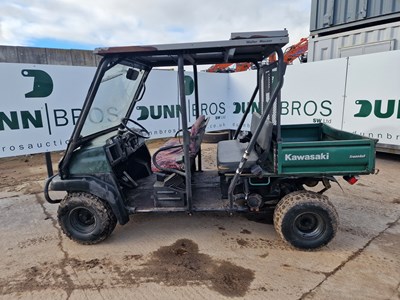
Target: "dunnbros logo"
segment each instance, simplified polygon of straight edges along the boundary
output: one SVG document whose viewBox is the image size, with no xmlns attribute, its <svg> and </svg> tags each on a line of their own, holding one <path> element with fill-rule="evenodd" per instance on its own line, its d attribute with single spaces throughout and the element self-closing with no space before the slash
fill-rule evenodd
<svg viewBox="0 0 400 300">
<path fill-rule="evenodd" d="M 1 131 L 5 130 L 5 125 L 12 130 L 21 129 L 21 128 L 25 129 L 30 128 L 30 123 L 34 128 L 39 128 L 43 127 L 43 119 L 42 115 L 41 110 L 34 110 L 33 113 L 27 110 L 22 111 L 11 111 L 8 113 L 0 111 L 0 129 Z M 50 75 L 44 71 L 40 70 L 22 69 L 21 73 L 23 77 L 33 77 L 33 87 L 31 91 L 25 93 L 25 98 L 42 98 L 47 97 L 52 94 L 53 88 L 53 81 Z"/>
<path fill-rule="evenodd" d="M 179 118 L 181 114 L 181 106 L 178 104 L 173 104 L 171 105 L 166 104 L 162 105 L 136 106 L 136 108 L 141 113 L 137 119 L 139 121 L 150 119 L 154 120 L 163 119 Z M 199 114 L 209 116 L 222 115 L 226 113 L 225 103 L 221 101 L 219 102 L 214 101 L 210 103 L 200 103 Z M 194 91 L 194 82 L 191 76 L 185 75 L 184 80 L 185 91 L 185 95 L 188 96 L 192 95 Z M 196 116 L 196 105 L 187 97 L 189 111 L 191 116 Z"/>
<path fill-rule="evenodd" d="M 39 109 L 23 110 L 0 111 L 0 131 L 11 130 L 21 130 L 35 128 L 47 128 L 49 135 L 52 135 L 52 130 L 58 127 L 63 127 L 76 124 L 81 112 L 81 108 L 72 108 L 68 109 L 58 108 L 52 108 L 51 100 L 44 102 L 39 102 L 41 107 Z M 32 90 L 24 93 L 26 101 L 38 101 L 32 98 L 45 98 L 51 95 L 53 91 L 53 81 L 50 75 L 46 72 L 42 70 L 38 70 L 22 69 L 21 73 L 23 77 L 33 77 L 33 83 Z M 119 113 L 118 108 L 111 106 L 103 110 L 94 106 L 88 115 L 88 120 L 93 123 L 99 123 L 113 121 L 119 118 Z"/>
<path fill-rule="evenodd" d="M 40 70 L 36 70 L 24 69 L 20 73 L 25 77 L 32 77 L 34 78 L 32 91 L 29 92 L 25 94 L 26 99 L 27 98 L 42 98 L 47 97 L 52 94 L 53 88 L 53 81 L 50 75 L 44 71 Z"/>
<path fill-rule="evenodd" d="M 41 110 L 35 110 L 32 112 L 27 110 L 21 111 L 16 111 L 4 112 L 0 111 L 0 131 L 6 130 L 7 128 L 13 130 L 35 128 L 44 128 L 44 119 L 47 119 L 48 126 L 49 132 L 51 135 L 50 121 L 50 117 L 54 122 L 55 126 L 58 127 L 65 126 L 71 123 L 74 125 L 79 117 L 81 109 L 71 109 L 70 113 L 63 109 L 54 109 L 50 112 L 46 103 L 45 106 L 45 113 Z"/>
<path fill-rule="evenodd" d="M 27 110 L 0 111 L 0 132 L 8 129 L 13 130 L 36 128 L 43 128 L 46 124 L 46 119 L 47 121 L 49 134 L 51 134 L 50 119 L 52 119 L 54 124 L 56 127 L 65 126 L 71 123 L 74 125 L 79 117 L 81 109 L 71 109 L 70 113 L 63 109 L 54 109 L 50 111 L 47 102 L 41 109 Z M 29 78 L 33 78 L 33 85 L 31 90 L 24 94 L 26 99 L 37 98 L 45 98 L 51 95 L 53 91 L 53 81 L 50 75 L 46 72 L 42 70 L 23 69 L 21 72 L 21 76 Z"/>
<path fill-rule="evenodd" d="M 354 117 L 364 118 L 370 116 L 372 112 L 374 116 L 378 118 L 383 119 L 389 118 L 395 115 L 397 119 L 400 119 L 400 100 L 390 99 L 387 101 L 387 105 L 386 109 L 382 106 L 383 101 L 378 99 L 379 100 L 375 100 L 373 104 L 368 100 L 356 100 L 355 103 L 360 106 L 359 108 L 359 112 L 354 115 Z M 397 112 L 396 109 L 396 102 L 397 104 Z"/>
<path fill-rule="evenodd" d="M 55 109 L 50 114 L 47 104 L 42 102 L 36 102 L 35 98 L 45 98 L 49 96 L 53 93 L 53 80 L 49 74 L 43 70 L 31 69 L 23 69 L 21 72 L 22 77 L 29 78 L 23 81 L 32 80 L 32 88 L 26 91 L 20 95 L 32 103 L 36 103 L 39 108 L 28 110 L 29 109 L 20 110 L 0 111 L 0 131 L 25 129 L 34 128 L 42 128 L 46 126 L 46 118 L 48 126 L 49 135 L 51 135 L 50 119 L 53 115 L 56 124 L 58 123 L 61 110 Z M 34 134 L 29 131 L 29 138 L 25 135 L 14 135 L 19 138 L 7 138 L 3 140 L 0 149 L 0 156 L 6 155 L 25 154 L 39 152 L 56 147 L 64 147 L 69 141 L 58 138 L 51 139 L 47 137 L 42 138 Z M 72 113 L 79 115 L 80 110 L 77 110 Z M 13 103 L 10 100 L 9 104 Z M 16 98 L 14 101 L 18 102 Z"/>
<path fill-rule="evenodd" d="M 42 114 L 40 110 L 36 110 L 32 113 L 29 111 L 11 111 L 8 116 L 5 112 L 0 112 L 0 131 L 5 130 L 5 124 L 10 130 L 22 129 L 20 128 L 26 129 L 30 128 L 30 124 L 36 128 L 43 128 L 43 121 Z"/>
</svg>

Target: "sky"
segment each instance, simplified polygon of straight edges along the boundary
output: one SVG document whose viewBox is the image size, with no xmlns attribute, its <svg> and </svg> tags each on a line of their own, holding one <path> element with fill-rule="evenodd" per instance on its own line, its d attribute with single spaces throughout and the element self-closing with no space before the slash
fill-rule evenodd
<svg viewBox="0 0 400 300">
<path fill-rule="evenodd" d="M 41 47 L 71 49 L 84 49 L 91 50 L 97 47 L 132 45 L 142 45 L 202 41 L 224 40 L 229 39 L 231 32 L 280 30 L 286 28 L 289 33 L 289 45 L 296 43 L 303 37 L 307 37 L 309 32 L 311 1 L 306 0 L 180 0 L 31 0 L 0 0 L 0 45 Z"/>
</svg>

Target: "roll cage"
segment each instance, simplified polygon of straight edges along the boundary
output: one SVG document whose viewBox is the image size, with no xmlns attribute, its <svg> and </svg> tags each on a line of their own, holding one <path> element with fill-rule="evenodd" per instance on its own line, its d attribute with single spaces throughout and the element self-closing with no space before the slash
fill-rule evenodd
<svg viewBox="0 0 400 300">
<path fill-rule="evenodd" d="M 189 141 L 187 107 L 185 92 L 184 73 L 184 67 L 188 65 L 193 66 L 196 114 L 196 118 L 199 118 L 200 104 L 198 90 L 198 66 L 220 63 L 230 63 L 251 62 L 257 67 L 257 83 L 252 96 L 235 134 L 236 139 L 258 93 L 262 110 L 261 123 L 265 122 L 273 109 L 279 109 L 279 103 L 276 102 L 282 86 L 285 66 L 282 48 L 288 41 L 288 32 L 285 30 L 275 31 L 239 33 L 231 33 L 231 39 L 222 41 L 138 46 L 99 48 L 94 52 L 103 57 L 92 82 L 79 119 L 75 127 L 69 144 L 63 159 L 58 166 L 61 178 L 68 178 L 68 167 L 73 151 L 89 140 L 106 133 L 117 129 L 118 125 L 94 133 L 88 136 L 82 136 L 82 129 L 87 119 L 97 92 L 107 70 L 119 63 L 145 71 L 138 86 L 138 87 L 131 97 L 131 103 L 124 114 L 124 118 L 129 118 L 136 104 L 144 93 L 146 79 L 152 68 L 172 66 L 178 68 L 179 98 L 181 110 L 181 123 L 183 131 L 183 149 L 184 157 L 189 157 Z M 229 187 L 229 196 L 232 208 L 233 204 L 233 191 L 245 164 L 249 154 L 254 146 L 262 126 L 258 126 L 252 137 Z M 190 160 L 185 160 L 185 179 L 187 206 L 188 211 L 192 209 L 191 171 Z M 277 70 L 273 86 L 273 90 L 269 92 L 269 100 L 266 95 L 270 83 L 266 77 L 266 72 L 273 69 Z M 277 53 L 278 60 L 271 65 L 264 65 L 263 61 L 269 57 L 273 53 Z M 275 113 L 276 117 L 274 121 L 277 129 L 277 138 L 280 139 L 280 113 Z"/>
</svg>

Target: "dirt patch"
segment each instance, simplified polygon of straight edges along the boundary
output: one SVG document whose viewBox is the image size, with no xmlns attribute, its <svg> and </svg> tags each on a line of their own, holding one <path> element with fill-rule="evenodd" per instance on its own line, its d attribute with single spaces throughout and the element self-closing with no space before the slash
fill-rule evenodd
<svg viewBox="0 0 400 300">
<path fill-rule="evenodd" d="M 213 260 L 209 255 L 199 253 L 198 245 L 192 241 L 187 239 L 180 239 L 170 246 L 162 247 L 153 253 L 150 260 L 144 264 L 145 268 L 139 271 L 136 275 L 143 277 L 149 277 L 158 283 L 162 282 L 167 285 L 178 286 L 186 285 L 191 282 L 205 284 L 214 290 L 226 296 L 235 297 L 243 297 L 249 289 L 250 285 L 254 278 L 254 271 L 234 265 L 230 262 Z"/>
<path fill-rule="evenodd" d="M 392 200 L 392 203 L 396 204 L 400 204 L 400 198 L 396 198 Z"/>
<path fill-rule="evenodd" d="M 142 255 L 135 254 L 123 256 L 121 263 L 106 258 L 85 260 L 70 258 L 65 262 L 65 266 L 45 263 L 30 267 L 9 278 L 0 279 L 0 294 L 4 295 L 15 293 L 38 291 L 48 289 L 63 289 L 69 281 L 73 283 L 72 289 L 95 289 L 99 288 L 94 282 L 88 283 L 81 282 L 73 277 L 82 272 L 88 273 L 90 277 L 95 278 L 100 274 L 107 274 L 106 279 L 101 279 L 103 287 L 119 285 L 118 286 L 127 287 L 148 282 L 162 283 L 169 286 L 204 285 L 216 291 L 225 296 L 234 297 L 243 297 L 249 289 L 251 283 L 254 279 L 254 271 L 235 265 L 231 262 L 214 260 L 208 255 L 199 252 L 198 245 L 189 239 L 180 239 L 171 245 L 162 247 L 152 253 L 147 261 L 140 265 L 129 264 L 129 261 L 138 261 L 142 259 Z M 62 267 L 74 270 L 68 274 L 62 272 Z"/>
<path fill-rule="evenodd" d="M 86 261 L 81 260 L 73 258 L 71 259 L 69 259 L 69 265 L 73 268 L 87 269 L 91 269 L 104 264 L 104 261 L 102 261 L 96 258 L 97 259 L 93 259 Z"/>
<path fill-rule="evenodd" d="M 142 259 L 143 255 L 125 255 L 123 259 L 126 261 L 129 260 L 138 260 Z"/>
<path fill-rule="evenodd" d="M 248 237 L 244 238 L 240 237 L 230 237 L 228 238 L 227 239 L 228 243 L 230 244 L 232 248 L 240 248 L 259 249 L 263 249 L 268 250 L 272 249 L 281 250 L 290 250 L 290 246 L 280 239 L 275 239 L 271 240 L 263 238 L 254 238 Z"/>
<path fill-rule="evenodd" d="M 237 244 L 243 247 L 247 247 L 251 244 L 249 242 L 243 239 L 239 238 L 237 239 L 236 240 Z"/>
<path fill-rule="evenodd" d="M 25 240 L 26 241 L 20 242 L 18 243 L 18 247 L 22 249 L 30 247 L 34 245 L 35 245 L 47 242 L 54 239 L 54 237 L 50 236 L 43 236 L 41 237 L 33 238 Z"/>
</svg>

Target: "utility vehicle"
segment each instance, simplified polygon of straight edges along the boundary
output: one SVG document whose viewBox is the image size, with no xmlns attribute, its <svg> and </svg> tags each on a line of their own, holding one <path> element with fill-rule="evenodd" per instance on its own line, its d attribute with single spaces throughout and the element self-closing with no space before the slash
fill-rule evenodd
<svg viewBox="0 0 400 300">
<path fill-rule="evenodd" d="M 89 90 L 82 110 L 65 153 L 59 164 L 59 174 L 46 181 L 45 196 L 49 203 L 60 203 L 58 210 L 58 219 L 63 232 L 74 241 L 84 244 L 93 244 L 102 241 L 112 233 L 117 223 L 126 224 L 132 214 L 148 212 L 196 212 L 200 211 L 259 212 L 274 209 L 274 225 L 281 238 L 294 247 L 301 249 L 315 249 L 327 244 L 336 234 L 338 223 L 338 215 L 333 205 L 323 193 L 330 188 L 330 181 L 336 181 L 335 176 L 343 176 L 352 183 L 358 175 L 374 173 L 375 160 L 375 140 L 338 130 L 322 124 L 281 125 L 280 113 L 280 93 L 286 68 L 283 58 L 282 48 L 288 41 L 287 30 L 276 31 L 233 33 L 230 40 L 207 42 L 102 48 L 94 50 L 102 58 Z M 215 170 L 201 170 L 201 141 L 209 119 L 199 114 L 201 100 L 198 96 L 197 65 L 250 62 L 257 68 L 257 77 L 253 94 L 232 139 L 219 142 L 217 146 L 217 165 Z M 171 140 L 151 156 L 145 142 L 150 137 L 148 131 L 131 116 L 135 106 L 142 98 L 146 90 L 146 80 L 153 68 L 177 66 L 182 131 L 180 138 Z M 191 129 L 188 123 L 187 103 L 185 93 L 184 68 L 187 64 L 193 66 L 196 109 L 198 119 Z M 118 108 L 113 117 L 100 123 L 91 122 L 89 116 L 92 110 L 106 110 L 111 105 Z M 48 190 L 68 192 L 64 199 L 52 199 Z M 261 113 L 250 114 L 252 104 L 258 99 Z M 251 118 L 251 129 L 247 132 L 241 129 L 247 117 Z M 276 53 L 278 59 L 270 65 L 264 62 L 272 53 Z M 320 184 L 320 191 L 306 190 Z"/>
</svg>

